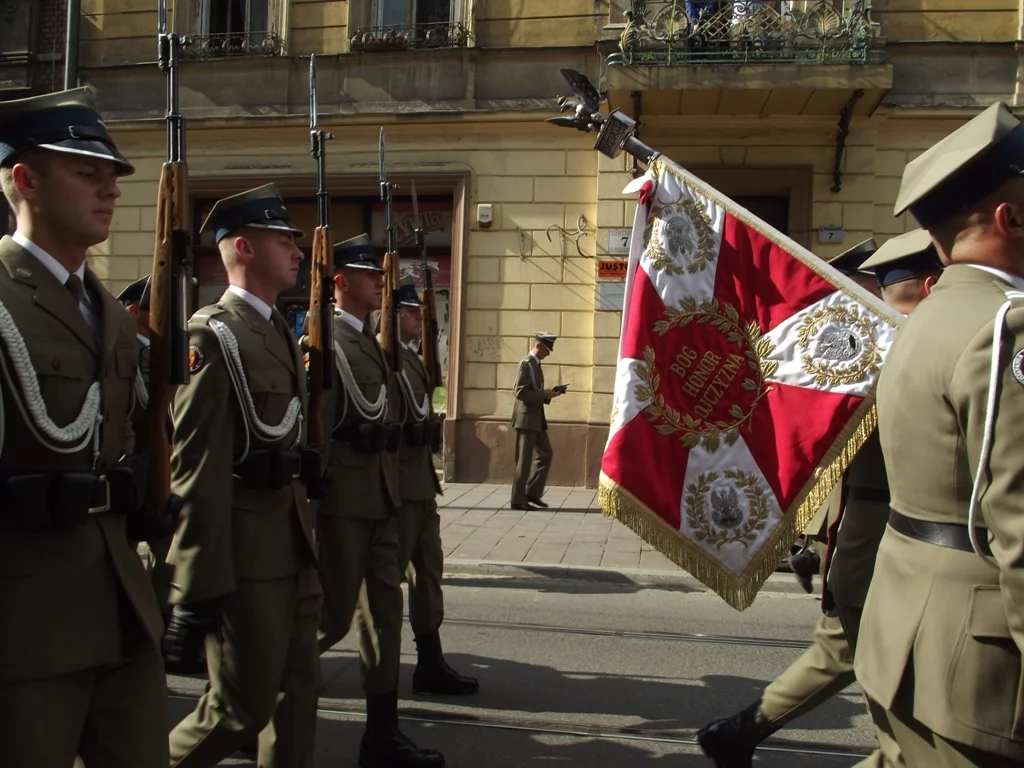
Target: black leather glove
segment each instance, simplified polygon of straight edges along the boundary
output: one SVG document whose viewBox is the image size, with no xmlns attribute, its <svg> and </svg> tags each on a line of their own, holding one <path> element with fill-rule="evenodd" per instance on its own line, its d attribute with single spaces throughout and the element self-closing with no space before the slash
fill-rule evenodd
<svg viewBox="0 0 1024 768">
<path fill-rule="evenodd" d="M 302 450 L 302 461 L 300 479 L 307 485 L 307 498 L 313 500 L 323 498 L 333 482 L 334 472 L 327 466 L 318 450 L 311 448 Z"/>
<path fill-rule="evenodd" d="M 220 614 L 220 598 L 174 606 L 162 639 L 161 648 L 167 672 L 175 674 L 194 674 L 206 672 L 206 665 L 203 653 L 206 636 L 218 629 Z"/>
<path fill-rule="evenodd" d="M 163 510 L 155 510 L 148 503 L 128 515 L 126 522 L 127 534 L 130 541 L 149 541 L 161 539 L 174 534 L 176 530 L 179 516 L 184 505 L 184 499 L 171 494 Z"/>
</svg>

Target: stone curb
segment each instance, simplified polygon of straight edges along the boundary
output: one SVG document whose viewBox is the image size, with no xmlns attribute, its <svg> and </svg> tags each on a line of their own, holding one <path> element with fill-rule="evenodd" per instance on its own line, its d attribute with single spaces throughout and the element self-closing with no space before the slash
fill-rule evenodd
<svg viewBox="0 0 1024 768">
<path fill-rule="evenodd" d="M 711 590 L 685 571 L 661 571 L 638 569 L 512 562 L 458 558 L 449 558 L 444 561 L 444 575 L 465 576 L 485 576 L 527 580 L 551 579 L 642 586 L 662 586 L 686 588 L 706 592 Z M 815 592 L 808 596 L 790 573 L 776 572 L 770 576 L 762 587 L 760 591 L 792 594 L 817 599 L 820 582 L 815 580 Z"/>
</svg>

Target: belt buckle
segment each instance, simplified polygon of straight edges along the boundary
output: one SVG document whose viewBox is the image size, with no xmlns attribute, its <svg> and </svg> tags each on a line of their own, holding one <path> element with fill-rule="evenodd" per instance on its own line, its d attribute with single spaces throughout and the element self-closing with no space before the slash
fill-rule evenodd
<svg viewBox="0 0 1024 768">
<path fill-rule="evenodd" d="M 88 508 L 88 515 L 110 512 L 110 484 L 106 475 L 101 475 L 98 479 L 102 482 L 105 494 L 105 502 L 100 506 Z"/>
</svg>

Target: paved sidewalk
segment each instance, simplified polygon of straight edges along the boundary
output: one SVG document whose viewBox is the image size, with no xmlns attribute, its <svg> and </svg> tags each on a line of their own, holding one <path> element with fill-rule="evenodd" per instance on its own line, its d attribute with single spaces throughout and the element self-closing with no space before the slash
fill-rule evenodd
<svg viewBox="0 0 1024 768">
<path fill-rule="evenodd" d="M 510 509 L 510 486 L 499 485 L 445 484 L 443 496 L 439 497 L 443 546 L 447 564 L 469 561 L 480 563 L 591 567 L 681 573 L 677 566 L 644 542 L 621 523 L 602 515 L 597 503 L 597 492 L 593 489 L 554 487 L 547 490 L 543 500 L 550 505 L 548 509 L 522 512 Z"/>
</svg>

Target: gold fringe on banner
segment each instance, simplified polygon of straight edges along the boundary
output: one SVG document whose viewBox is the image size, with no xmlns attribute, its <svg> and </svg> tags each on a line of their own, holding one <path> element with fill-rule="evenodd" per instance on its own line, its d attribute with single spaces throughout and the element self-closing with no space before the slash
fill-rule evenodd
<svg viewBox="0 0 1024 768">
<path fill-rule="evenodd" d="M 734 574 L 641 502 L 629 491 L 602 473 L 600 478 L 599 503 L 604 515 L 616 518 L 659 552 L 711 589 L 735 609 L 742 611 L 751 605 L 760 589 L 789 551 L 797 538 L 840 480 L 853 459 L 876 427 L 877 417 L 874 402 L 868 399 L 851 419 L 804 488 L 784 514 L 782 520 L 740 576 Z"/>
</svg>

